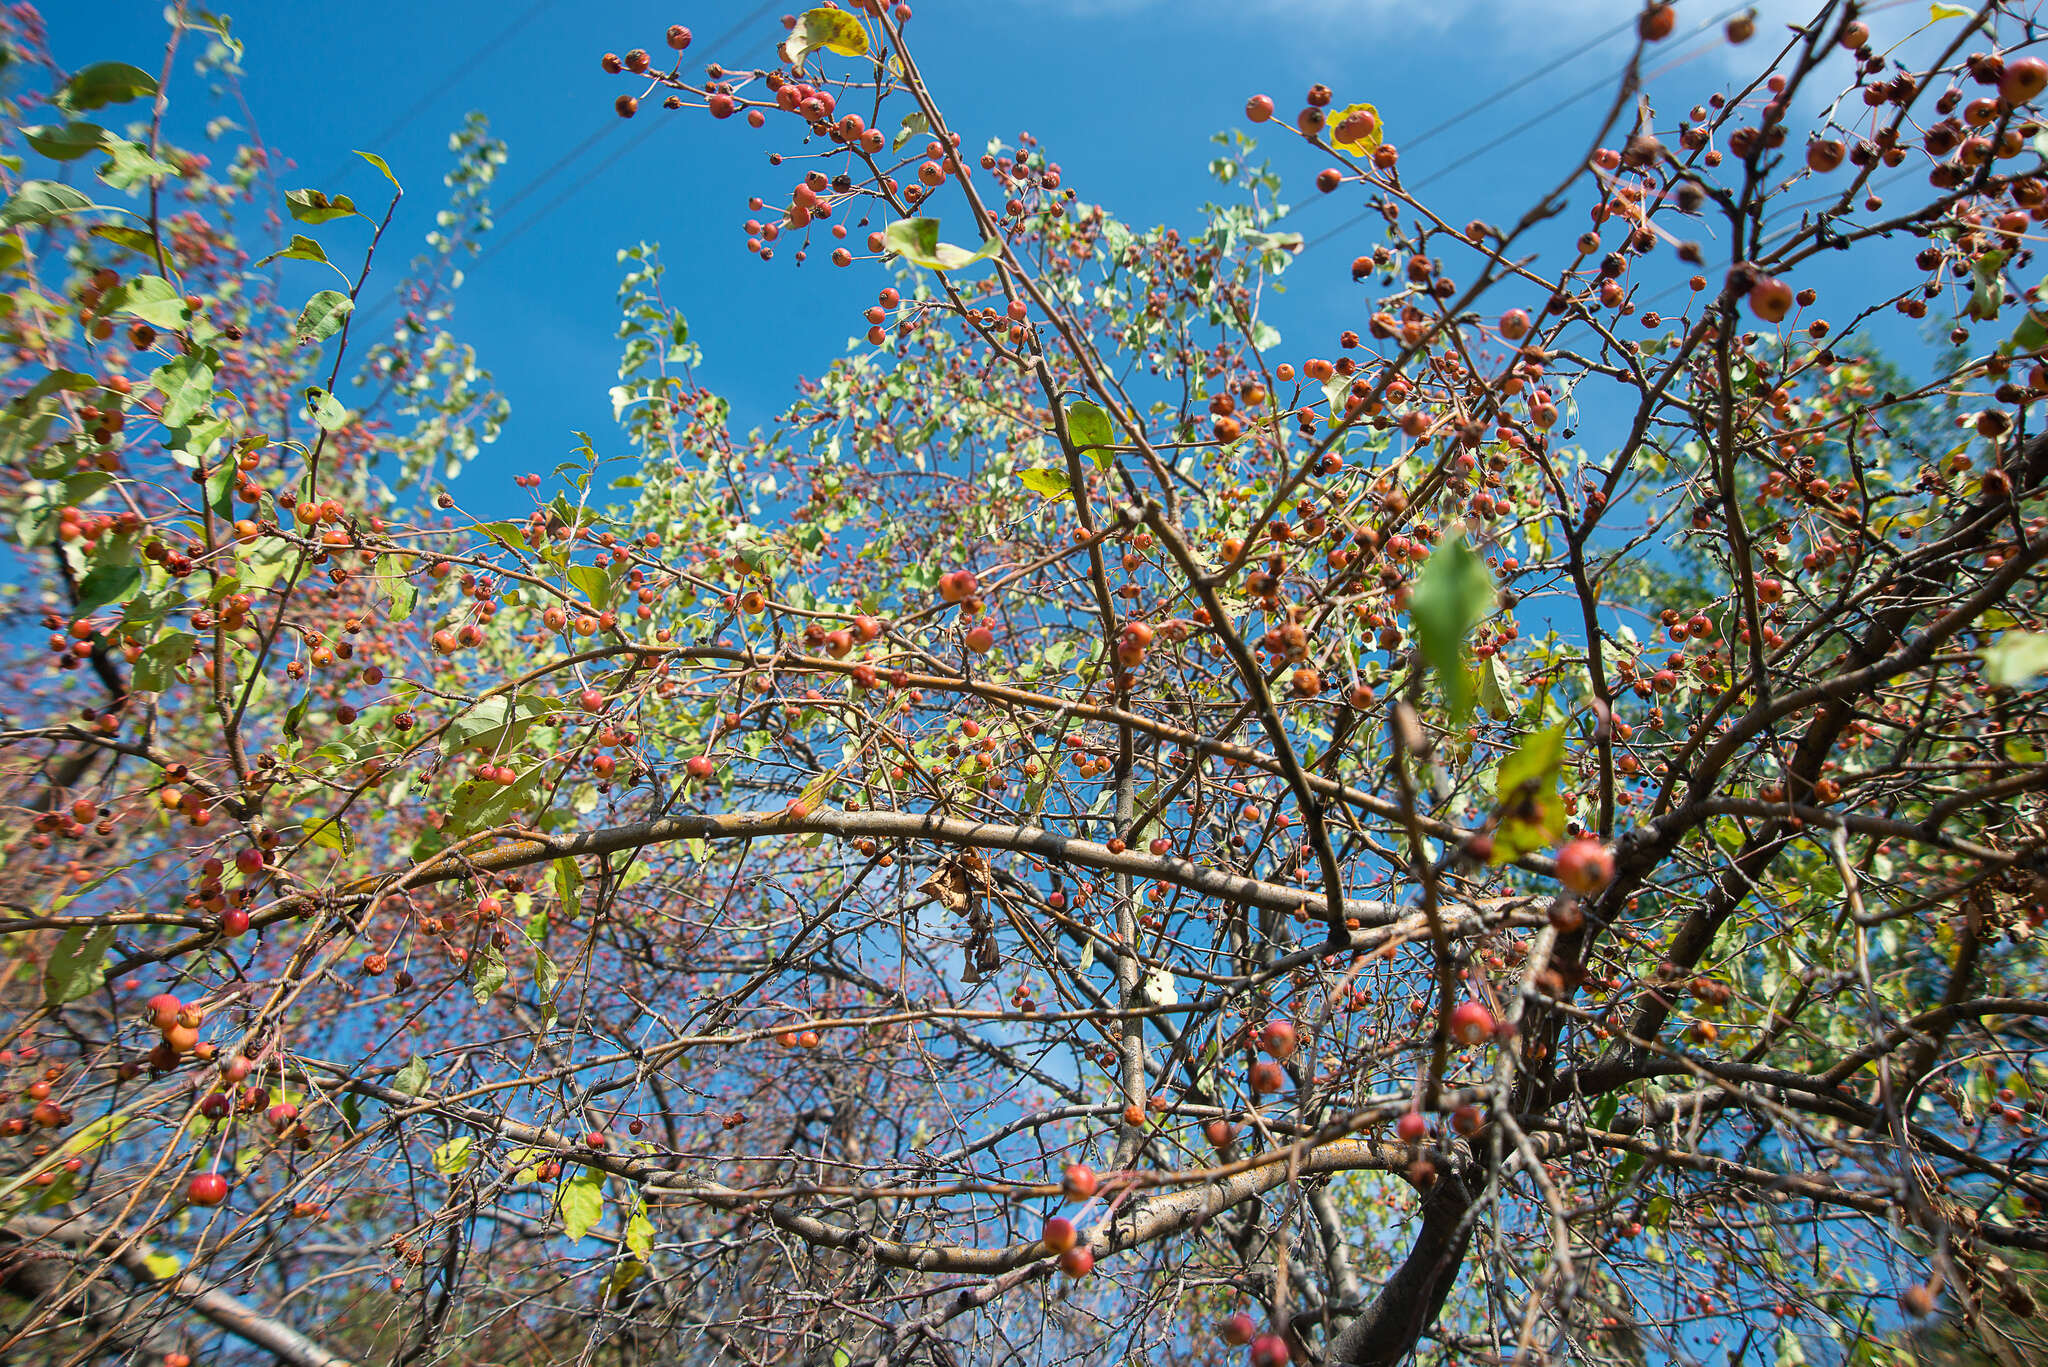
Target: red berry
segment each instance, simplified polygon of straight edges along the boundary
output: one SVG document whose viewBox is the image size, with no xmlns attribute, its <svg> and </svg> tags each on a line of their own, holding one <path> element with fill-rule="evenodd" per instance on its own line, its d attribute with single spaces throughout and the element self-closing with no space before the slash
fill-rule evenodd
<svg viewBox="0 0 2048 1367">
<path fill-rule="evenodd" d="M 1449 1029 L 1453 1038 L 1466 1046 L 1475 1046 L 1490 1040 L 1494 1029 L 1494 1017 L 1488 1008 L 1480 1002 L 1467 1000 L 1455 1008 L 1450 1017 Z"/>
<path fill-rule="evenodd" d="M 1274 1059 L 1284 1061 L 1294 1054 L 1298 1044 L 1296 1028 L 1291 1020 L 1280 1019 L 1269 1022 L 1260 1032 L 1260 1046 Z"/>
<path fill-rule="evenodd" d="M 1613 855 L 1603 843 L 1592 838 L 1582 837 L 1570 842 L 1561 849 L 1557 857 L 1558 878 L 1569 890 L 1582 896 L 1597 893 L 1611 881 L 1615 872 Z"/>
<path fill-rule="evenodd" d="M 1256 1324 L 1250 1316 L 1241 1312 L 1232 1315 L 1221 1321 L 1218 1327 L 1219 1336 L 1225 1344 L 1234 1347 L 1242 1346 L 1250 1342 L 1256 1331 Z"/>
<path fill-rule="evenodd" d="M 1748 300 L 1751 310 L 1762 320 L 1772 323 L 1781 322 L 1790 311 L 1794 302 L 1793 292 L 1787 284 L 1775 277 L 1766 276 L 1756 281 L 1749 293 Z"/>
<path fill-rule="evenodd" d="M 187 1199 L 190 1204 L 207 1207 L 219 1206 L 226 1200 L 228 1193 L 228 1183 L 221 1174 L 209 1172 L 192 1177 L 187 1189 Z"/>
<path fill-rule="evenodd" d="M 1270 119 L 1275 111 L 1274 101 L 1266 95 L 1256 95 L 1247 100 L 1245 111 L 1248 120 L 1255 123 L 1264 122 Z"/>
<path fill-rule="evenodd" d="M 1070 1200 L 1084 1200 L 1095 1194 L 1099 1184 L 1097 1175 L 1088 1165 L 1077 1163 L 1067 1166 L 1063 1172 L 1062 1190 Z"/>
<path fill-rule="evenodd" d="M 1397 1138 L 1406 1143 L 1420 1143 L 1427 1137 L 1429 1130 L 1427 1119 L 1418 1111 L 1409 1111 L 1400 1117 L 1396 1125 Z"/>
<path fill-rule="evenodd" d="M 1284 1367 L 1291 1359 L 1291 1352 L 1284 1338 L 1274 1334 L 1265 1334 L 1254 1339 L 1251 1346 L 1250 1359 L 1254 1367 Z"/>
<path fill-rule="evenodd" d="M 1055 1253 L 1064 1253 L 1074 1248 L 1078 1241 L 1078 1231 L 1071 1220 L 1063 1216 L 1055 1216 L 1046 1221 L 1040 1239 L 1049 1250 Z"/>
<path fill-rule="evenodd" d="M 1060 1270 L 1070 1278 L 1078 1279 L 1087 1276 L 1092 1272 L 1095 1260 L 1093 1252 L 1085 1247 L 1072 1247 L 1061 1255 L 1059 1261 Z"/>
<path fill-rule="evenodd" d="M 1250 1082 L 1254 1091 L 1262 1093 L 1274 1093 L 1284 1090 L 1287 1084 L 1287 1078 L 1284 1070 L 1279 1063 L 1271 1060 L 1263 1060 L 1254 1064 L 1250 1072 Z"/>
</svg>

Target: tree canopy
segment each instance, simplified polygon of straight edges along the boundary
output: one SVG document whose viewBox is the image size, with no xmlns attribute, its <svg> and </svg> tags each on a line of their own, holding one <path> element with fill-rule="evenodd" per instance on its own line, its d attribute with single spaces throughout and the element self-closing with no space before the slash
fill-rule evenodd
<svg viewBox="0 0 2048 1367">
<path fill-rule="evenodd" d="M 622 249 L 614 426 L 565 438 L 562 464 L 487 482 L 507 405 L 452 313 L 505 150 L 474 116 L 455 133 L 436 226 L 385 317 L 398 174 L 358 200 L 292 182 L 263 145 L 177 146 L 164 113 L 250 62 L 225 19 L 173 0 L 161 67 L 57 67 L 25 6 L 0 14 L 8 154 L 0 168 L 0 523 L 8 532 L 0 741 L 0 1359 L 49 1364 L 707 1362 L 843 1367 L 1119 1361 L 1392 1364 L 2039 1360 L 2048 984 L 2032 940 L 2048 910 L 2048 437 L 2048 319 L 2030 245 L 2048 216 L 2048 75 L 2032 5 L 1942 5 L 1884 50 L 1845 0 L 1784 26 L 1648 3 L 1625 77 L 1546 195 L 1453 223 L 1416 192 L 1369 89 L 1252 96 L 1214 161 L 1217 203 L 1184 227 L 1126 224 L 1065 180 L 1053 147 L 956 127 L 907 5 L 855 0 L 752 26 L 708 53 L 681 24 L 605 64 L 623 116 L 765 147 L 774 189 L 745 185 L 749 255 L 873 279 L 854 347 L 758 424 L 709 387 L 685 312 L 746 297 L 717 264 L 673 275 L 651 243 Z M 1368 210 L 1347 273 L 1291 231 L 1283 177 Z M 1282 284 L 1349 293 L 1352 327 L 1302 344 L 1269 321 Z M 1740 80 L 1661 65 L 1679 47 L 1732 49 Z"/>
</svg>

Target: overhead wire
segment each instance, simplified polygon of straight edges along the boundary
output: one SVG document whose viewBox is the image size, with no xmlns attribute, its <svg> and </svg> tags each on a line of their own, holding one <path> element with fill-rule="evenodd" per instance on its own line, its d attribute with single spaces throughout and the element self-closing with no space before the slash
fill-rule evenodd
<svg viewBox="0 0 2048 1367">
<path fill-rule="evenodd" d="M 610 155 L 517 225 L 495 240 L 468 263 L 471 271 L 493 258 L 559 208 L 628 153 L 643 145 L 662 125 L 659 120 L 650 120 L 640 133 L 613 151 Z M 496 212 L 506 214 L 582 157 L 622 123 L 614 115 L 605 119 L 585 138 L 513 193 Z M 777 0 L 764 0 L 707 45 L 707 49 L 722 47 L 772 8 Z M 395 289 L 364 315 L 365 320 L 380 314 L 400 297 Z M 541 6 L 553 0 L 539 0 Z"/>
<path fill-rule="evenodd" d="M 1605 76 L 1548 105 L 1513 128 L 1460 155 L 1446 160 L 1443 165 L 1406 188 L 1418 191 L 1475 158 L 1536 127 L 1567 108 L 1612 85 L 1627 69 L 1625 65 L 1620 71 Z M 1529 83 L 1527 78 L 1437 125 L 1403 144 L 1408 147 L 1463 120 L 1506 94 Z M 1635 23 L 1632 19 L 1549 64 L 1538 75 L 1549 74 L 1572 61 L 1579 59 Z M 1681 48 L 1751 6 L 1744 0 L 1708 18 L 1674 45 Z M 1304 244 L 1302 252 L 1313 249 L 1379 212 L 1376 206 L 1369 206 Z"/>
<path fill-rule="evenodd" d="M 536 0 L 533 4 L 509 24 L 499 29 L 492 39 L 467 57 L 462 64 L 452 69 L 444 79 L 424 94 L 364 145 L 371 150 L 380 152 L 436 102 L 461 82 L 478 71 L 484 62 L 556 0 Z M 329 175 L 329 183 L 338 183 L 363 165 L 358 159 L 351 159 Z"/>
</svg>

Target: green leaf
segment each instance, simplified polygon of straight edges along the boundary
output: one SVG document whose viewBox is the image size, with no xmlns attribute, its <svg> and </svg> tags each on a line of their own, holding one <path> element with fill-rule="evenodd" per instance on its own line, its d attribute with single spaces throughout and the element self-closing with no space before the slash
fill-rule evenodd
<svg viewBox="0 0 2048 1367">
<path fill-rule="evenodd" d="M 1099 469 L 1108 470 L 1114 462 L 1114 454 L 1109 448 L 1115 444 L 1114 432 L 1108 413 L 1089 400 L 1078 400 L 1067 406 L 1066 415 L 1069 438 L 1077 449 L 1094 448 L 1088 452 Z"/>
<path fill-rule="evenodd" d="M 584 881 L 579 866 L 574 858 L 565 857 L 554 860 L 553 875 L 556 889 L 566 917 L 573 919 L 580 915 L 580 892 Z"/>
<path fill-rule="evenodd" d="M 131 565 L 101 565 L 91 570 L 79 586 L 76 611 L 79 616 L 88 616 L 107 606 L 128 601 L 141 587 L 142 575 L 138 566 Z"/>
<path fill-rule="evenodd" d="M 78 926 L 66 931 L 51 954 L 45 972 L 46 999 L 51 1006 L 58 1006 L 73 1001 L 95 990 L 104 983 L 106 951 L 112 946 L 116 933 L 115 927 Z"/>
<path fill-rule="evenodd" d="M 24 127 L 21 131 L 32 148 L 42 155 L 58 161 L 75 160 L 91 154 L 102 146 L 110 136 L 107 130 L 97 125 L 83 122 L 73 122 L 61 125 L 51 124 Z"/>
<path fill-rule="evenodd" d="M 868 35 L 856 16 L 841 10 L 821 7 L 812 9 L 801 15 L 785 43 L 792 64 L 800 64 L 808 52 L 822 49 L 843 55 L 857 57 L 869 52 Z"/>
<path fill-rule="evenodd" d="M 419 1095 L 424 1092 L 428 1079 L 428 1067 L 424 1058 L 414 1057 L 405 1064 L 392 1079 L 390 1085 L 392 1089 L 411 1095 Z"/>
<path fill-rule="evenodd" d="M 974 252 L 938 240 L 939 220 L 931 217 L 896 220 L 886 228 L 884 234 L 885 249 L 916 265 L 940 271 L 957 270 L 989 259 L 1000 253 L 1003 244 L 1000 238 L 989 240 Z"/>
<path fill-rule="evenodd" d="M 258 269 L 280 259 L 307 260 L 330 265 L 323 249 L 317 241 L 303 235 L 294 234 L 288 247 L 272 252 L 254 263 Z"/>
<path fill-rule="evenodd" d="M 153 261 L 156 253 L 156 239 L 146 230 L 118 224 L 100 224 L 89 228 L 89 235 L 114 243 Z M 171 258 L 166 244 L 166 260 Z"/>
<path fill-rule="evenodd" d="M 1985 678 L 1999 687 L 2018 688 L 2048 672 L 2048 634 L 2021 632 L 2005 632 L 1996 642 L 1982 650 Z"/>
<path fill-rule="evenodd" d="M 117 1139 L 130 1122 L 131 1117 L 117 1113 L 100 1115 L 74 1132 L 65 1143 L 64 1150 L 67 1154 L 78 1155 L 103 1147 Z"/>
<path fill-rule="evenodd" d="M 306 388 L 305 395 L 308 411 L 317 425 L 325 431 L 337 431 L 349 424 L 349 412 L 329 391 L 317 385 Z"/>
<path fill-rule="evenodd" d="M 894 136 L 892 142 L 892 150 L 900 151 L 907 142 L 913 137 L 925 134 L 929 131 L 929 119 L 922 112 L 914 111 L 903 116 L 898 132 Z"/>
<path fill-rule="evenodd" d="M 402 193 L 402 187 L 384 159 L 376 154 L 356 149 L 355 154 L 365 160 L 379 171 L 395 189 Z"/>
<path fill-rule="evenodd" d="M 597 1169 L 579 1168 L 575 1176 L 563 1185 L 558 1201 L 565 1232 L 572 1241 L 580 1240 L 602 1216 L 604 1174 Z"/>
<path fill-rule="evenodd" d="M 144 145 L 116 137 L 106 145 L 111 159 L 97 172 L 103 182 L 117 189 L 128 190 L 148 180 L 161 177 L 175 179 L 183 174 L 175 164 L 150 155 Z"/>
<path fill-rule="evenodd" d="M 170 281 L 155 275 L 138 275 L 121 282 L 103 298 L 100 312 L 107 315 L 119 313 L 133 315 L 157 327 L 169 330 L 181 330 L 189 324 L 189 314 L 184 303 L 184 292 Z"/>
<path fill-rule="evenodd" d="M 516 744 L 539 716 L 555 709 L 553 701 L 536 694 L 523 694 L 515 701 L 501 693 L 484 700 L 451 723 L 447 733 L 447 744 L 451 750 L 473 747 L 494 754 Z"/>
<path fill-rule="evenodd" d="M 354 854 L 356 843 L 349 826 L 338 818 L 329 818 L 322 821 L 307 832 L 307 838 L 314 844 L 348 856 Z"/>
<path fill-rule="evenodd" d="M 2048 317 L 2031 307 L 2023 315 L 2013 334 L 2012 341 L 2013 346 L 2023 351 L 2037 351 L 2048 344 Z"/>
<path fill-rule="evenodd" d="M 151 1253 L 145 1255 L 143 1259 L 145 1267 L 151 1276 L 158 1280 L 165 1280 L 180 1275 L 184 1265 L 178 1257 L 165 1253 Z"/>
<path fill-rule="evenodd" d="M 591 606 L 601 611 L 609 606 L 613 585 L 612 577 L 608 571 L 585 565 L 571 565 L 567 571 L 568 579 Z"/>
<path fill-rule="evenodd" d="M 296 221 L 316 225 L 343 218 L 359 216 L 352 199 L 344 195 L 330 197 L 317 189 L 290 190 L 286 197 L 289 212 Z"/>
<path fill-rule="evenodd" d="M 1564 833 L 1565 813 L 1558 786 L 1565 752 L 1566 724 L 1562 723 L 1524 737 L 1514 753 L 1500 764 L 1496 777 L 1496 800 L 1501 817 L 1494 831 L 1494 847 L 1490 862 L 1499 865 L 1552 845 Z"/>
<path fill-rule="evenodd" d="M 386 556 L 380 565 L 379 591 L 385 605 L 387 619 L 394 622 L 409 619 L 417 602 L 418 590 L 408 577 L 406 563 L 396 557 Z"/>
<path fill-rule="evenodd" d="M 1508 692 L 1511 680 L 1506 667 L 1499 655 L 1495 653 L 1477 669 L 1480 702 L 1490 716 L 1498 720 L 1506 720 L 1512 716 L 1514 711 Z"/>
<path fill-rule="evenodd" d="M 493 947 L 486 945 L 472 954 L 469 965 L 472 994 L 478 1005 L 486 1004 L 507 979 L 507 971 L 502 955 Z"/>
<path fill-rule="evenodd" d="M 655 1228 L 643 1211 L 636 1211 L 627 1224 L 624 1239 L 627 1248 L 643 1263 L 651 1259 Z"/>
<path fill-rule="evenodd" d="M 1467 638 L 1476 624 L 1492 611 L 1495 601 L 1494 584 L 1484 562 L 1461 533 L 1447 537 L 1432 553 L 1419 576 L 1411 599 L 1411 611 L 1423 655 L 1443 683 L 1454 726 L 1463 726 L 1472 706 L 1472 685 L 1464 663 Z"/>
<path fill-rule="evenodd" d="M 298 318 L 295 331 L 302 343 L 323 341 L 340 330 L 354 307 L 354 302 L 346 295 L 336 290 L 323 290 L 311 297 Z"/>
<path fill-rule="evenodd" d="M 86 67 L 74 74 L 54 99 L 60 107 L 72 112 L 85 112 L 158 94 L 158 83 L 150 74 L 134 66 L 117 62 L 101 62 Z"/>
<path fill-rule="evenodd" d="M 561 978 L 559 966 L 537 943 L 534 947 L 535 959 L 535 983 L 536 995 L 551 1024 L 555 1011 L 555 993 Z"/>
<path fill-rule="evenodd" d="M 53 181 L 33 180 L 25 183 L 0 209 L 0 231 L 23 225 L 45 223 L 65 215 L 98 207 L 86 196 L 68 186 Z"/>
<path fill-rule="evenodd" d="M 473 1142 L 469 1135 L 461 1135 L 451 1139 L 433 1150 L 431 1156 L 432 1165 L 444 1176 L 451 1178 L 458 1176 L 471 1166 Z"/>
<path fill-rule="evenodd" d="M 186 632 L 175 631 L 166 634 L 146 648 L 134 666 L 132 682 L 141 691 L 162 693 L 173 683 L 176 670 L 184 665 L 197 650 L 196 637 Z"/>
<path fill-rule="evenodd" d="M 2007 297 L 2001 267 L 2010 255 L 2010 251 L 1993 251 L 1984 253 L 1972 264 L 1977 280 L 1965 310 L 1966 315 L 1979 320 L 1989 320 L 1995 318 Z"/>
<path fill-rule="evenodd" d="M 1976 12 L 1971 7 L 1953 4 L 1933 3 L 1930 7 L 1930 23 L 1952 18 L 1969 18 Z"/>
<path fill-rule="evenodd" d="M 209 404 L 213 394 L 214 371 L 197 352 L 188 352 L 171 360 L 152 373 L 152 383 L 166 396 L 161 419 L 166 428 L 186 427 Z"/>
<path fill-rule="evenodd" d="M 1017 477 L 1026 487 L 1048 498 L 1063 497 L 1070 493 L 1071 485 L 1067 473 L 1063 470 L 1052 468 L 1035 468 L 1020 472 Z"/>
</svg>

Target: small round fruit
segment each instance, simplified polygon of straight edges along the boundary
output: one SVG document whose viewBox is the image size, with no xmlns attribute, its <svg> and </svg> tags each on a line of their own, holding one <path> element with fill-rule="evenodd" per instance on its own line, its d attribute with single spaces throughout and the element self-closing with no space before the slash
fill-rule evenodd
<svg viewBox="0 0 2048 1367">
<path fill-rule="evenodd" d="M 1675 8 L 1669 3 L 1659 3 L 1651 6 L 1642 13 L 1638 21 L 1638 33 L 1645 42 L 1657 42 L 1669 37 L 1675 26 Z"/>
<path fill-rule="evenodd" d="M 1495 1022 L 1491 1011 L 1479 1001 L 1468 1000 L 1459 1004 L 1451 1014 L 1449 1025 L 1450 1035 L 1460 1043 L 1467 1046 L 1477 1046 L 1491 1039 Z"/>
<path fill-rule="evenodd" d="M 1517 308 L 1505 311 L 1499 321 L 1498 328 L 1502 337 L 1509 341 L 1518 341 L 1528 333 L 1531 325 L 1530 315 L 1524 310 Z"/>
<path fill-rule="evenodd" d="M 1248 99 L 1245 108 L 1246 117 L 1250 122 L 1258 123 L 1270 120 L 1275 110 L 1274 101 L 1267 95 L 1256 95 Z"/>
<path fill-rule="evenodd" d="M 1567 889 L 1581 896 L 1588 896 L 1598 892 L 1612 881 L 1615 871 L 1613 854 L 1604 843 L 1589 837 L 1580 837 L 1569 842 L 1560 850 L 1557 859 L 1558 877 Z"/>
<path fill-rule="evenodd" d="M 1398 1138 L 1405 1143 L 1420 1143 L 1427 1137 L 1429 1130 L 1427 1119 L 1418 1111 L 1409 1111 L 1401 1116 L 1396 1124 L 1396 1133 Z"/>
<path fill-rule="evenodd" d="M 1204 1134 L 1211 1145 L 1219 1151 L 1226 1149 L 1233 1143 L 1236 1136 L 1237 1128 L 1232 1122 L 1221 1118 L 1217 1118 L 1204 1123 Z"/>
<path fill-rule="evenodd" d="M 1774 323 L 1782 321 L 1793 307 L 1794 295 L 1788 284 L 1775 277 L 1766 276 L 1756 281 L 1749 292 L 1748 301 L 1752 312 L 1763 321 Z"/>
<path fill-rule="evenodd" d="M 630 95 L 619 95 L 615 101 L 615 109 L 618 115 L 623 118 L 633 118 L 637 112 L 638 100 Z"/>
<path fill-rule="evenodd" d="M 1097 1174 L 1088 1165 L 1076 1163 L 1067 1166 L 1062 1173 L 1062 1191 L 1070 1200 L 1084 1200 L 1094 1195 L 1099 1185 Z"/>
<path fill-rule="evenodd" d="M 1294 1054 L 1298 1045 L 1297 1031 L 1292 1021 L 1281 1019 L 1269 1022 L 1260 1032 L 1260 1045 L 1273 1059 L 1284 1061 Z"/>
<path fill-rule="evenodd" d="M 1062 1254 L 1059 1259 L 1059 1268 L 1068 1277 L 1078 1279 L 1089 1275 L 1094 1268 L 1095 1258 L 1093 1252 L 1085 1247 L 1072 1247 Z"/>
<path fill-rule="evenodd" d="M 1218 1335 L 1227 1346 L 1238 1347 L 1248 1344 L 1256 1334 L 1256 1325 L 1253 1319 L 1247 1314 L 1240 1312 L 1223 1319 L 1218 1326 Z"/>
<path fill-rule="evenodd" d="M 191 1179 L 186 1192 L 187 1200 L 190 1204 L 205 1207 L 218 1207 L 228 1198 L 228 1182 L 221 1174 L 209 1172 L 197 1175 Z"/>
<path fill-rule="evenodd" d="M 978 625 L 968 631 L 965 638 L 965 644 L 970 651 L 977 654 L 985 654 L 992 650 L 996 640 L 991 629 L 985 625 Z"/>
<path fill-rule="evenodd" d="M 1263 1060 L 1254 1064 L 1250 1072 L 1250 1082 L 1254 1091 L 1261 1093 L 1278 1093 L 1288 1085 L 1285 1071 L 1277 1061 Z"/>
<path fill-rule="evenodd" d="M 1064 1253 L 1074 1248 L 1078 1241 L 1078 1230 L 1071 1220 L 1063 1216 L 1055 1216 L 1046 1221 L 1040 1239 L 1052 1253 Z"/>
<path fill-rule="evenodd" d="M 1284 1367 L 1291 1361 L 1291 1352 L 1284 1337 L 1274 1334 L 1264 1334 L 1254 1339 L 1251 1345 L 1250 1358 L 1253 1367 Z"/>
<path fill-rule="evenodd" d="M 2006 63 L 2000 85 L 2001 95 L 2010 103 L 2016 105 L 2032 100 L 2048 88 L 2048 62 L 2038 57 L 2026 57 Z"/>
</svg>

